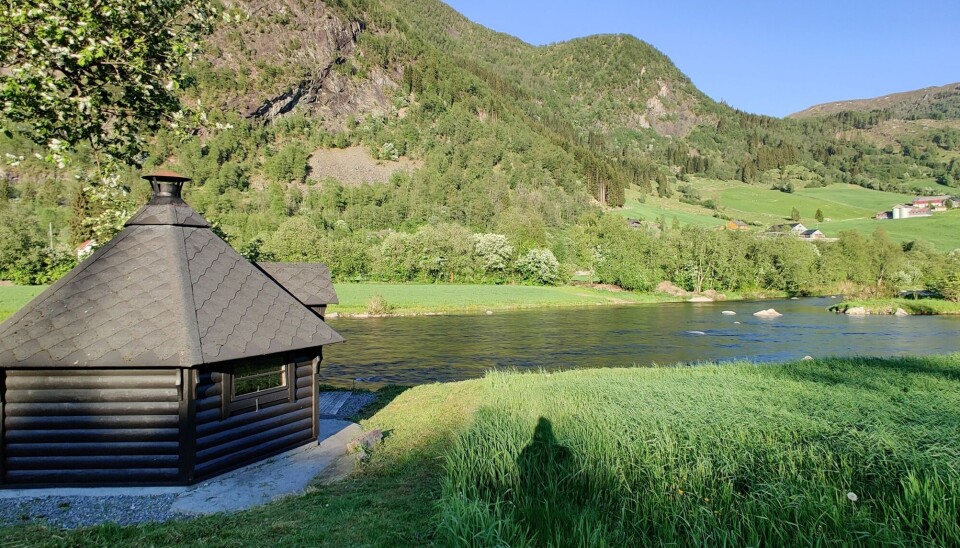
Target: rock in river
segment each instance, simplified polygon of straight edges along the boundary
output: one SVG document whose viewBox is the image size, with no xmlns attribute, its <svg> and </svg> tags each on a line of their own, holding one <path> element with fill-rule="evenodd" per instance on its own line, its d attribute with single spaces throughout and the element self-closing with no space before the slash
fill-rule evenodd
<svg viewBox="0 0 960 548">
<path fill-rule="evenodd" d="M 775 310 L 775 309 L 771 308 L 756 312 L 752 315 L 759 317 L 778 317 L 783 315 Z"/>
</svg>

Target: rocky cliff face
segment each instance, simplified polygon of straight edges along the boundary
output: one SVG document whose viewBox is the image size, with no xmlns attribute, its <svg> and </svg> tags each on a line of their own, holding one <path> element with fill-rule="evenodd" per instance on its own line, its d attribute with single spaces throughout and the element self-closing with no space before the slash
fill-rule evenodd
<svg viewBox="0 0 960 548">
<path fill-rule="evenodd" d="M 361 34 L 368 31 L 362 23 L 345 20 L 323 2 L 237 0 L 225 4 L 223 22 L 206 43 L 206 50 L 195 71 L 209 70 L 216 75 L 216 106 L 239 113 L 247 117 L 268 121 L 293 112 L 304 112 L 321 118 L 331 127 L 341 127 L 349 116 L 386 111 L 400 75 L 377 67 L 370 68 L 363 77 L 350 76 L 359 54 L 357 42 Z"/>
</svg>

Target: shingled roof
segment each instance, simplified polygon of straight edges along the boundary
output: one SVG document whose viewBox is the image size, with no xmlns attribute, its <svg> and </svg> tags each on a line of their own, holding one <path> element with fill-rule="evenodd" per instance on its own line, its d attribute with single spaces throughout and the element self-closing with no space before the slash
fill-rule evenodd
<svg viewBox="0 0 960 548">
<path fill-rule="evenodd" d="M 335 290 L 333 286 L 330 273 L 326 265 L 315 263 L 259 262 L 255 264 L 270 277 L 306 306 L 319 306 L 339 303 Z"/>
<path fill-rule="evenodd" d="M 322 320 L 212 232 L 208 222 L 179 198 L 179 187 L 173 194 L 155 195 L 114 238 L 0 326 L 0 367 L 187 367 L 320 346 L 344 340 Z"/>
</svg>

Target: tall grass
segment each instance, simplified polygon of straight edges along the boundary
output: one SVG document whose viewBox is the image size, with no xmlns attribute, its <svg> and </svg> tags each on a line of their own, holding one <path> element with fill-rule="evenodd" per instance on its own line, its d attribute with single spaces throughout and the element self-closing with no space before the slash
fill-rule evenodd
<svg viewBox="0 0 960 548">
<path fill-rule="evenodd" d="M 960 544 L 960 367 L 956 358 L 916 360 L 836 360 L 771 367 L 744 364 L 683 369 L 581 371 L 549 375 L 490 374 L 484 381 L 487 395 L 470 428 L 459 435 L 447 453 L 440 506 L 440 535 L 449 544 L 472 545 L 782 545 L 839 543 Z"/>
<path fill-rule="evenodd" d="M 402 392 L 363 423 L 365 429 L 380 428 L 386 435 L 370 459 L 347 480 L 241 513 L 130 527 L 109 525 L 64 532 L 35 524 L 0 528 L 0 544 L 39 546 L 411 546 L 444 545 L 500 546 L 789 545 L 960 545 L 960 354 L 934 358 L 827 360 L 776 365 L 735 364 L 655 369 L 603 369 L 531 374 L 493 373 L 481 380 L 416 386 Z"/>
</svg>

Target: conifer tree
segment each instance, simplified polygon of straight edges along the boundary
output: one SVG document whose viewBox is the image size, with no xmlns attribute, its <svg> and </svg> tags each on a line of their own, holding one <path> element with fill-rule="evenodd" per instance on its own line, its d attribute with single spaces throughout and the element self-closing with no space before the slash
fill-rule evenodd
<svg viewBox="0 0 960 548">
<path fill-rule="evenodd" d="M 799 222 L 801 217 L 799 212 L 796 207 L 793 207 L 791 211 L 790 218 L 791 221 L 795 222 Z"/>
</svg>

